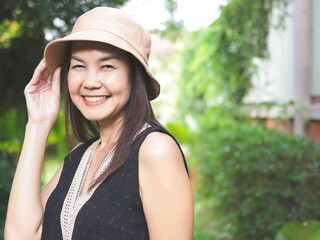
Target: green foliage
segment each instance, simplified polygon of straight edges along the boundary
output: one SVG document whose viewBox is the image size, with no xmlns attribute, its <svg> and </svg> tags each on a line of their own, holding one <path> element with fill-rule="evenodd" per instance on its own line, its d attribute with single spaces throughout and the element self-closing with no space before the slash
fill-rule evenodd
<svg viewBox="0 0 320 240">
<path fill-rule="evenodd" d="M 316 203 L 319 199 L 319 195 L 315 194 L 320 176 L 315 174 L 315 164 L 319 162 L 319 148 L 316 144 L 304 140 L 270 131 L 260 126 L 253 127 L 248 121 L 247 109 L 243 107 L 243 100 L 251 87 L 251 79 L 256 70 L 253 59 L 268 57 L 267 46 L 267 38 L 271 24 L 270 20 L 272 12 L 275 7 L 284 11 L 279 21 L 280 26 L 288 4 L 292 0 L 229 0 L 226 6 L 221 7 L 221 16 L 208 27 L 186 35 L 185 46 L 181 53 L 181 69 L 179 79 L 180 94 L 178 100 L 177 118 L 179 122 L 172 125 L 172 133 L 177 128 L 177 133 L 185 142 L 190 165 L 196 168 L 201 176 L 200 187 L 195 195 L 196 204 L 195 239 L 259 239 L 263 240 L 272 239 L 283 224 L 289 221 L 302 221 L 312 218 L 320 218 L 316 213 L 320 210 Z M 185 133 L 181 128 L 182 124 L 187 129 Z"/>
<path fill-rule="evenodd" d="M 302 224 L 297 222 L 293 222 L 285 224 L 278 233 L 275 240 L 316 240 L 320 239 L 320 222 L 316 221 L 309 221 Z"/>
<path fill-rule="evenodd" d="M 8 200 L 14 173 L 14 167 L 12 155 L 3 151 L 0 150 L 0 239 L 3 239 L 4 233 L 4 224 L 6 215 L 7 207 Z"/>
<path fill-rule="evenodd" d="M 164 29 L 154 29 L 153 32 L 161 36 L 170 41 L 174 42 L 178 39 L 181 38 L 182 33 L 184 32 L 184 24 L 182 20 L 178 21 L 175 20 L 175 13 L 176 15 L 178 5 L 176 0 L 165 0 L 164 4 L 166 9 L 169 14 L 169 19 L 162 23 Z"/>
<path fill-rule="evenodd" d="M 26 110 L 25 109 L 23 110 L 19 108 L 20 109 L 12 109 L 8 111 L 3 115 L 0 118 L 0 152 L 3 151 L 7 152 L 11 154 L 15 154 L 19 153 L 21 148 L 21 144 L 24 134 L 24 129 L 26 121 L 26 113 L 25 115 Z"/>
<path fill-rule="evenodd" d="M 48 150 L 53 149 L 54 154 L 57 154 L 58 159 L 60 159 L 60 163 L 61 163 L 68 152 L 74 147 L 73 143 L 68 142 L 66 137 L 65 124 L 65 117 L 64 112 L 62 109 L 59 114 L 58 118 L 50 134 L 47 142 Z"/>
<path fill-rule="evenodd" d="M 4 222 L 6 214 L 7 204 L 17 160 L 21 150 L 26 120 L 25 110 L 11 109 L 2 116 L 0 118 L 0 193 L 0 239 L 3 239 Z M 64 157 L 68 151 L 68 147 L 66 141 L 64 125 L 64 114 L 62 110 L 48 139 L 48 153 L 52 152 L 59 157 L 60 163 L 63 161 Z"/>
<path fill-rule="evenodd" d="M 168 131 L 174 133 L 175 138 L 177 139 L 180 144 L 184 144 L 189 142 L 190 144 L 191 139 L 189 135 L 189 131 L 182 125 L 179 124 L 175 122 L 167 122 L 166 125 L 166 129 L 167 127 Z"/>
<path fill-rule="evenodd" d="M 17 109 L 12 109 L 5 114 L 0 117 L 0 239 L 3 239 L 4 231 L 4 225 L 6 214 L 8 200 L 12 182 L 14 173 L 15 165 L 16 160 L 17 162 L 17 157 L 20 151 L 24 130 L 24 114 L 19 115 L 22 112 Z"/>
<path fill-rule="evenodd" d="M 248 92 L 251 86 L 251 79 L 253 74 L 256 70 L 252 60 L 255 58 L 264 58 L 268 56 L 267 47 L 267 38 L 270 26 L 270 17 L 274 6 L 284 9 L 291 0 L 230 0 L 226 6 L 221 7 L 221 14 L 219 19 L 214 22 L 208 27 L 195 32 L 190 33 L 187 38 L 186 46 L 182 56 L 180 82 L 183 90 L 180 99 L 182 99 L 184 108 L 190 110 L 190 109 L 199 112 L 205 108 L 204 101 L 210 106 L 223 102 L 235 105 L 240 104 Z"/>
<path fill-rule="evenodd" d="M 201 199 L 199 195 L 196 193 L 194 194 L 195 208 L 195 220 L 194 225 L 193 240 L 226 240 L 228 235 L 225 233 L 219 232 L 219 231 L 214 220 L 208 216 L 208 203 L 210 206 L 210 199 Z"/>
<path fill-rule="evenodd" d="M 203 199 L 210 199 L 206 209 L 208 218 L 215 222 L 216 229 L 227 235 L 227 239 L 254 239 L 268 240 L 273 238 L 280 227 L 288 221 L 304 221 L 310 219 L 320 219 L 320 194 L 318 190 L 320 186 L 320 147 L 314 142 L 268 130 L 262 126 L 253 126 L 249 123 L 242 123 L 231 120 L 216 120 L 209 124 L 200 131 L 197 139 L 202 138 L 200 146 L 196 146 L 195 152 L 199 162 L 199 172 L 201 177 L 200 190 Z"/>
</svg>

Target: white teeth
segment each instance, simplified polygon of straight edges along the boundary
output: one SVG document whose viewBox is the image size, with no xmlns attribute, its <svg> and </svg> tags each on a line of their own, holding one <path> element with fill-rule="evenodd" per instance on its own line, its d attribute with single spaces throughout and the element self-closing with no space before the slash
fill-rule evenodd
<svg viewBox="0 0 320 240">
<path fill-rule="evenodd" d="M 108 96 L 100 96 L 98 97 L 84 97 L 85 99 L 86 100 L 90 102 L 96 102 L 105 100 L 107 97 Z"/>
</svg>

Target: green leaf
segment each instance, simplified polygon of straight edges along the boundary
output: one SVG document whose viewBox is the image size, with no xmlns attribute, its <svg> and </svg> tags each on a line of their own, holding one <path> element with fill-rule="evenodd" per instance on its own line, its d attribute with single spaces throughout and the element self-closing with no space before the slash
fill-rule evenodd
<svg viewBox="0 0 320 240">
<path fill-rule="evenodd" d="M 319 240 L 320 238 L 320 222 L 313 220 L 302 224 L 297 222 L 291 222 L 284 225 L 278 233 L 275 240 Z"/>
</svg>

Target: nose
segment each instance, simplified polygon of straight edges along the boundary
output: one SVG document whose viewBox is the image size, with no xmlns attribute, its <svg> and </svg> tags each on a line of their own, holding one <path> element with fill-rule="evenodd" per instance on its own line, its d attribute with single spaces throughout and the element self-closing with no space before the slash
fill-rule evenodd
<svg viewBox="0 0 320 240">
<path fill-rule="evenodd" d="M 85 87 L 87 89 L 96 89 L 101 87 L 101 82 L 97 73 L 93 71 L 88 71 L 84 79 L 83 83 L 83 87 Z"/>
</svg>

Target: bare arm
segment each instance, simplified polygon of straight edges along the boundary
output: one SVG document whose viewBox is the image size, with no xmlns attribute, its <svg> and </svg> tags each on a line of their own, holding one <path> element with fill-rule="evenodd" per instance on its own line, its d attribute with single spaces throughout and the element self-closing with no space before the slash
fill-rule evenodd
<svg viewBox="0 0 320 240">
<path fill-rule="evenodd" d="M 42 60 L 37 67 L 31 80 L 25 89 L 25 94 L 28 111 L 28 122 L 26 126 L 25 136 L 23 145 L 13 182 L 9 199 L 5 229 L 5 240 L 18 239 L 40 239 L 41 231 L 41 224 L 43 216 L 43 208 L 45 204 L 42 200 L 46 201 L 49 193 L 54 187 L 54 183 L 58 177 L 59 173 L 53 178 L 52 182 L 44 192 L 43 197 L 41 197 L 40 185 L 41 183 L 41 173 L 47 140 L 50 132 L 58 116 L 60 107 L 60 69 L 57 69 L 52 77 L 47 70 L 45 62 Z"/>
<path fill-rule="evenodd" d="M 181 153 L 177 145 L 171 137 L 162 133 L 155 132 L 150 134 L 142 144 L 139 155 L 139 174 L 141 197 L 151 240 L 160 240 L 164 239 L 169 240 L 191 240 L 193 233 L 193 198 L 191 184 L 186 171 Z"/>
</svg>

